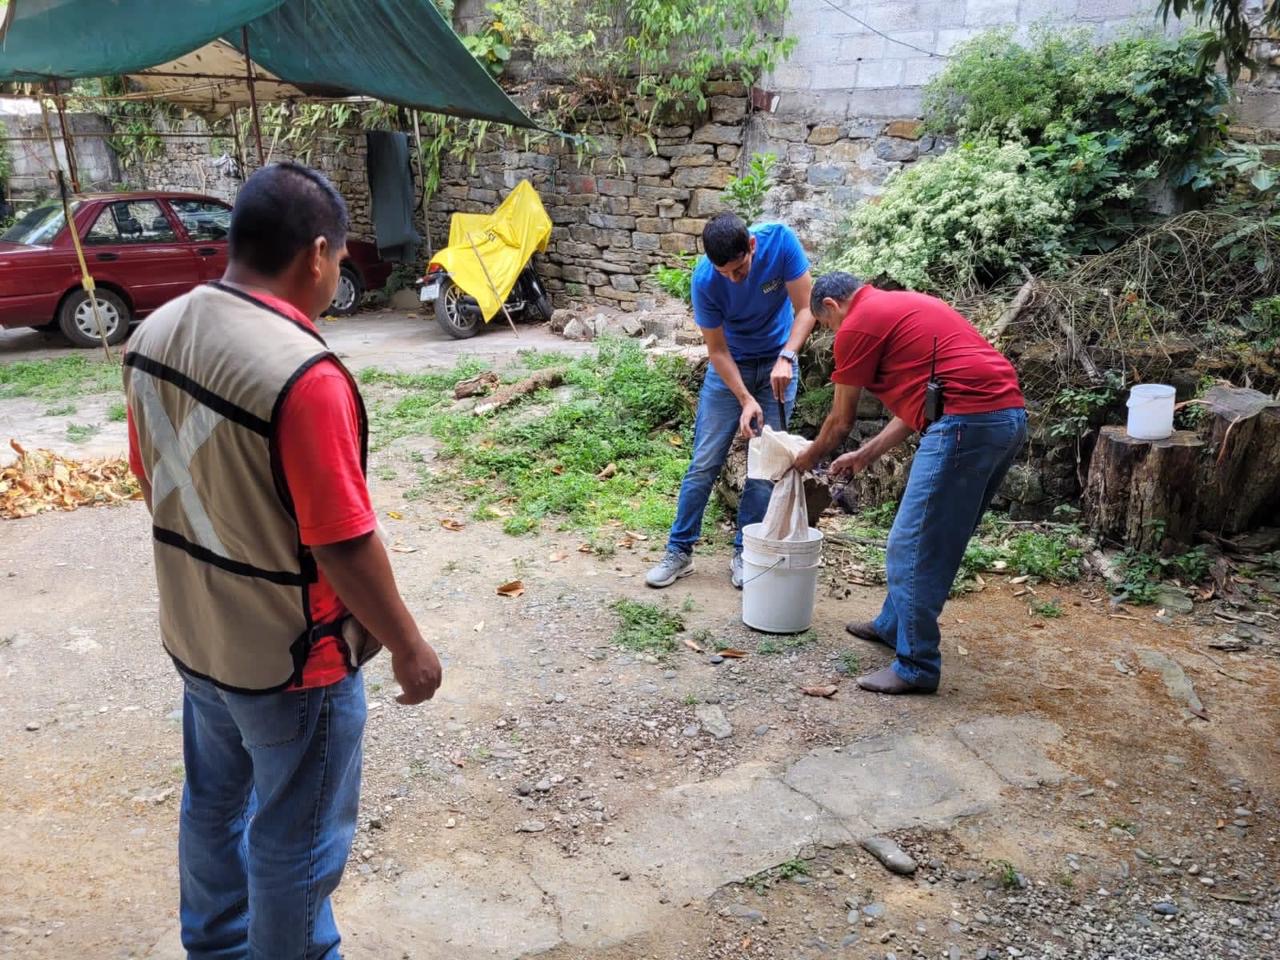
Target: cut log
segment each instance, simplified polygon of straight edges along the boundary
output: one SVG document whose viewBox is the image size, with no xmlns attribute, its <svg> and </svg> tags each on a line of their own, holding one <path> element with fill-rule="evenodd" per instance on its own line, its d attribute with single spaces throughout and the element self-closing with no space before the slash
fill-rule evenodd
<svg viewBox="0 0 1280 960">
<path fill-rule="evenodd" d="M 1200 401 L 1209 410 L 1201 428 L 1209 454 L 1203 468 L 1203 496 L 1200 506 L 1202 527 L 1214 533 L 1230 535 L 1261 524 L 1274 523 L 1280 515 L 1280 403 L 1255 390 L 1222 385 L 1211 388 Z"/>
<path fill-rule="evenodd" d="M 1205 443 L 1192 431 L 1177 431 L 1166 440 L 1152 441 L 1130 438 L 1124 427 L 1108 426 L 1103 427 L 1091 458 L 1084 500 L 1084 517 L 1091 529 L 1102 537 L 1148 552 L 1164 552 L 1170 545 L 1190 543 L 1197 530 L 1200 464 Z"/>
<path fill-rule="evenodd" d="M 500 383 L 498 375 L 491 371 L 487 371 L 474 377 L 460 381 L 455 387 L 454 392 L 455 399 L 461 399 L 486 394 Z"/>
<path fill-rule="evenodd" d="M 474 408 L 474 413 L 481 415 L 495 411 L 511 404 L 521 397 L 539 390 L 551 388 L 561 385 L 564 381 L 565 371 L 561 368 L 542 370 L 519 382 L 502 387 L 489 398 Z"/>
</svg>

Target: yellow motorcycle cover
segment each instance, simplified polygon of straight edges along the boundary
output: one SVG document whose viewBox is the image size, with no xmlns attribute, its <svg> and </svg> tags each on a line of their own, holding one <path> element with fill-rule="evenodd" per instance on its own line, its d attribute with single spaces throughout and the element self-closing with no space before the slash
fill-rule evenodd
<svg viewBox="0 0 1280 960">
<path fill-rule="evenodd" d="M 438 265 L 448 272 L 454 283 L 477 301 L 486 322 L 498 313 L 523 269 L 535 252 L 545 252 L 553 226 L 537 193 L 528 181 L 521 181 L 491 214 L 455 213 L 451 220 L 448 246 L 435 254 L 429 265 Z"/>
</svg>

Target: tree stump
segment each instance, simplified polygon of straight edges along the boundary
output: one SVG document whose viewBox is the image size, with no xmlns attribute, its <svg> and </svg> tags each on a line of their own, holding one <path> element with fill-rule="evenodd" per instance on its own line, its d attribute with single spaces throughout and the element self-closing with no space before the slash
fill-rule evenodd
<svg viewBox="0 0 1280 960">
<path fill-rule="evenodd" d="M 1210 413 L 1202 428 L 1208 452 L 1203 472 L 1203 489 L 1200 511 L 1202 528 L 1218 534 L 1232 534 L 1262 524 L 1275 522 L 1280 515 L 1280 403 L 1255 390 L 1216 385 L 1200 400 Z"/>
<path fill-rule="evenodd" d="M 1205 443 L 1192 431 L 1177 431 L 1166 440 L 1152 441 L 1131 438 L 1122 426 L 1105 426 L 1092 454 L 1084 498 L 1084 516 L 1091 529 L 1100 535 L 1147 552 L 1163 552 L 1167 542 L 1189 543 L 1198 528 L 1199 466 Z"/>
</svg>

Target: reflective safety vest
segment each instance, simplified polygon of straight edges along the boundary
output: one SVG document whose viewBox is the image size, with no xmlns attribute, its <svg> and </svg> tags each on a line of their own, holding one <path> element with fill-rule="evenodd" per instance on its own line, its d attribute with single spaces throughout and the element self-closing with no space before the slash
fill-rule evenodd
<svg viewBox="0 0 1280 960">
<path fill-rule="evenodd" d="M 134 332 L 123 364 L 126 398 L 152 494 L 152 515 L 161 633 L 166 650 L 182 670 L 239 692 L 273 692 L 298 682 L 312 644 L 323 635 L 341 636 L 342 623 L 317 625 L 311 619 L 309 593 L 318 576 L 312 552 L 301 542 L 297 520 L 281 467 L 277 433 L 280 412 L 292 386 L 317 362 L 336 359 L 321 336 L 236 289 L 212 282 L 161 307 Z M 367 418 L 353 379 L 360 420 L 362 465 L 367 457 Z"/>
</svg>

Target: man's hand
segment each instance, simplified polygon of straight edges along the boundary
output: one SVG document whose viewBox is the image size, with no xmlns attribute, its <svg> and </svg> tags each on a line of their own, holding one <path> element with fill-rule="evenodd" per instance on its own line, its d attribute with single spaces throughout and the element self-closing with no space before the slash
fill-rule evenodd
<svg viewBox="0 0 1280 960">
<path fill-rule="evenodd" d="M 442 667 L 434 649 L 421 637 L 392 657 L 393 673 L 403 692 L 396 698 L 398 703 L 405 705 L 415 705 L 432 698 L 442 681 Z"/>
<path fill-rule="evenodd" d="M 870 445 L 864 445 L 855 450 L 841 456 L 832 462 L 829 469 L 830 475 L 838 477 L 855 475 L 866 469 L 877 460 L 879 456 Z"/>
<path fill-rule="evenodd" d="M 762 430 L 764 423 L 764 413 L 759 403 L 753 398 L 749 398 L 743 403 L 740 421 L 741 436 L 748 441 L 759 434 Z"/>
<path fill-rule="evenodd" d="M 794 374 L 794 367 L 792 361 L 780 356 L 775 363 L 771 373 L 771 385 L 774 397 L 781 403 L 785 403 L 786 394 Z"/>
<path fill-rule="evenodd" d="M 793 462 L 793 469 L 802 474 L 802 475 L 812 470 L 817 464 L 819 458 L 817 454 L 815 445 L 811 443 L 797 456 Z"/>
</svg>

